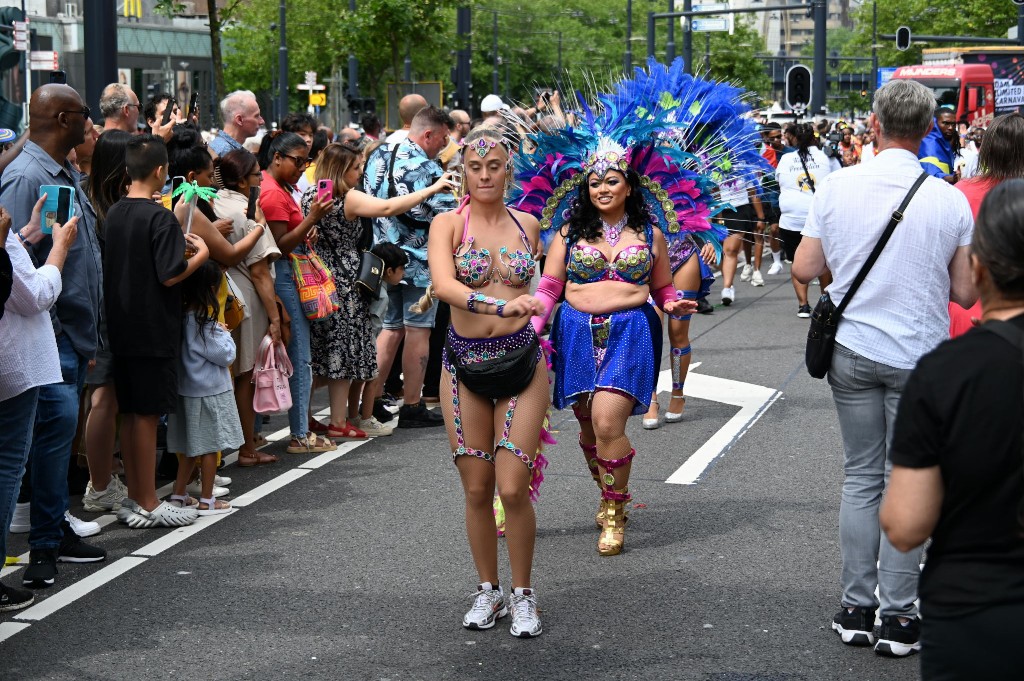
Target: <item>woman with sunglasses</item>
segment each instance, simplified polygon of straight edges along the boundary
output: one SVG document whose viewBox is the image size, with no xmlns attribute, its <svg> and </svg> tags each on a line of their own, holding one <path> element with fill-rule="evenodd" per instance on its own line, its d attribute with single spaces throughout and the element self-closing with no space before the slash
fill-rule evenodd
<svg viewBox="0 0 1024 681">
<path fill-rule="evenodd" d="M 301 307 L 297 287 L 293 277 L 289 255 L 295 251 L 303 251 L 314 232 L 314 226 L 332 209 L 333 201 L 312 201 L 305 216 L 292 196 L 296 191 L 296 184 L 309 164 L 307 143 L 298 134 L 286 132 L 274 132 L 263 137 L 258 156 L 259 164 L 263 171 L 259 204 L 282 257 L 274 263 L 276 275 L 275 289 L 291 319 L 291 338 L 286 350 L 294 368 L 294 373 L 289 382 L 292 401 L 289 417 L 291 439 L 286 451 L 290 453 L 319 453 L 333 450 L 335 446 L 328 438 L 317 435 L 309 430 L 309 407 L 312 384 L 310 346 L 310 324 Z"/>
</svg>

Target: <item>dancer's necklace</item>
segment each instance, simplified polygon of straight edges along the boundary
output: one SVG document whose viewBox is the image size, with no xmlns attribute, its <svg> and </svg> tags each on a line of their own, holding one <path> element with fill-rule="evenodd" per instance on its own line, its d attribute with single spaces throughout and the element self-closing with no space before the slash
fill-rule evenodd
<svg viewBox="0 0 1024 681">
<path fill-rule="evenodd" d="M 621 238 L 622 232 L 628 221 L 628 217 L 625 213 L 621 219 L 612 225 L 602 220 L 604 237 L 607 242 L 613 247 L 615 247 Z"/>
</svg>

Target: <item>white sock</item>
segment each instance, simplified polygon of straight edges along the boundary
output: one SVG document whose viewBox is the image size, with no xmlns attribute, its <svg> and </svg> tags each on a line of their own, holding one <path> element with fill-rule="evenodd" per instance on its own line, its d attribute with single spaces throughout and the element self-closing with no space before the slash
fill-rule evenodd
<svg viewBox="0 0 1024 681">
<path fill-rule="evenodd" d="M 771 255 L 775 264 L 781 264 L 782 260 L 782 256 L 781 251 L 772 251 Z"/>
</svg>

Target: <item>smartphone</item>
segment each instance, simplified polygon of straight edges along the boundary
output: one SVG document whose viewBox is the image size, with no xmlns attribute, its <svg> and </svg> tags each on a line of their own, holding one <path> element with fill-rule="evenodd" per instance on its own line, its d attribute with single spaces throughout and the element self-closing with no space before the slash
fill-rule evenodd
<svg viewBox="0 0 1024 681">
<path fill-rule="evenodd" d="M 195 118 L 198 127 L 199 115 L 199 95 L 198 91 L 194 91 L 191 96 L 188 112 L 188 118 Z"/>
<path fill-rule="evenodd" d="M 173 209 L 180 197 L 174 195 L 177 189 L 184 183 L 186 178 L 183 176 L 174 176 L 171 181 L 171 195 L 170 208 Z"/>
<path fill-rule="evenodd" d="M 169 123 L 173 109 L 176 103 L 174 99 L 168 99 L 162 114 L 161 126 L 165 126 Z"/>
<path fill-rule="evenodd" d="M 317 190 L 317 201 L 328 201 L 333 200 L 333 181 L 330 179 L 323 179 L 318 181 Z"/>
<path fill-rule="evenodd" d="M 40 197 L 45 193 L 47 197 L 42 208 L 42 224 L 41 229 L 44 234 L 52 234 L 52 228 L 55 223 L 64 224 L 74 216 L 74 188 L 69 186 L 55 185 L 42 185 L 39 191 Z"/>
<path fill-rule="evenodd" d="M 255 220 L 257 203 L 260 195 L 260 186 L 253 186 L 249 188 L 249 197 L 246 215 L 249 220 Z"/>
<path fill-rule="evenodd" d="M 49 75 L 49 83 L 66 84 L 67 80 L 65 71 L 61 70 L 52 70 Z"/>
</svg>

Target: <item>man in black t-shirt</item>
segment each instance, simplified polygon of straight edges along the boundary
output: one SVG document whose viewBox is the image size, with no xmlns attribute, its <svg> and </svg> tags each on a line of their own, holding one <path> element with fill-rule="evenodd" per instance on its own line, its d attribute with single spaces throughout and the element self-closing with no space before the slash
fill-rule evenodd
<svg viewBox="0 0 1024 681">
<path fill-rule="evenodd" d="M 208 259 L 209 253 L 204 241 L 194 234 L 184 235 L 173 213 L 151 199 L 165 184 L 167 172 L 167 152 L 162 140 L 151 135 L 139 135 L 129 142 L 126 154 L 127 171 L 132 183 L 128 194 L 108 210 L 104 286 L 109 338 L 114 361 L 114 383 L 122 419 L 121 432 L 122 453 L 125 458 L 128 495 L 117 518 L 134 528 L 189 525 L 198 517 L 194 509 L 176 507 L 157 499 L 155 484 L 156 429 L 161 415 L 174 412 L 178 391 L 177 368 L 183 317 L 180 284 Z M 197 251 L 186 261 L 186 242 Z"/>
</svg>

